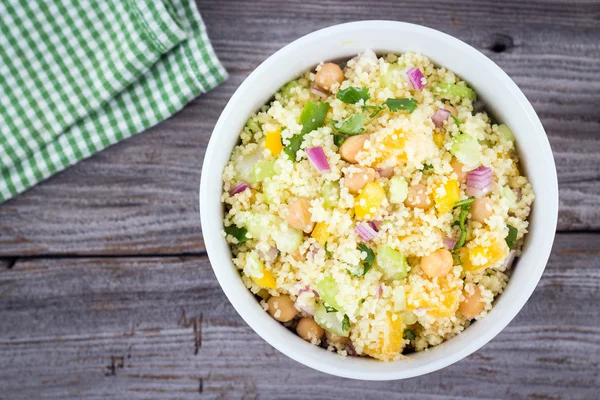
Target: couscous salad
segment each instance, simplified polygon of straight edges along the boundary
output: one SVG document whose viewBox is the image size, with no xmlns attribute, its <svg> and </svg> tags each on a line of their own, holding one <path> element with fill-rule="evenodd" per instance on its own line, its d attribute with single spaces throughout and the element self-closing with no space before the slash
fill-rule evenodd
<svg viewBox="0 0 600 400">
<path fill-rule="evenodd" d="M 306 340 L 342 355 L 369 356 L 384 361 L 401 359 L 404 354 L 434 346 L 460 333 L 474 321 L 485 317 L 505 287 L 514 257 L 519 255 L 534 194 L 526 177 L 520 172 L 514 137 L 509 126 L 494 123 L 476 102 L 476 93 L 453 73 L 417 53 L 377 55 L 369 50 L 341 65 L 326 62 L 285 85 L 272 100 L 249 119 L 223 173 L 224 234 L 231 247 L 234 265 L 239 269 L 243 282 L 257 297 L 267 313 Z"/>
</svg>

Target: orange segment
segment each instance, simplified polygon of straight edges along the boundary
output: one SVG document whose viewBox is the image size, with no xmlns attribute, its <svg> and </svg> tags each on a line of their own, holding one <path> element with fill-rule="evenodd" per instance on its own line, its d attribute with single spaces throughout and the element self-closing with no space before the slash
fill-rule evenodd
<svg viewBox="0 0 600 400">
<path fill-rule="evenodd" d="M 453 179 L 448 181 L 444 184 L 440 184 L 436 189 L 434 195 L 434 199 L 435 205 L 439 215 L 441 215 L 451 211 L 455 203 L 459 200 L 460 196 L 460 188 L 458 182 Z"/>
<path fill-rule="evenodd" d="M 363 218 L 367 215 L 371 215 L 379 209 L 385 197 L 385 190 L 376 182 L 370 182 L 363 188 L 361 193 L 355 198 L 355 216 L 358 218 Z M 374 208 L 374 212 L 370 211 Z"/>
<path fill-rule="evenodd" d="M 482 246 L 477 246 L 468 251 L 468 263 L 465 263 L 461 255 L 461 260 L 463 260 L 463 270 L 466 271 L 473 272 L 487 267 L 500 261 L 506 257 L 508 253 L 508 249 L 505 242 L 500 242 L 496 240 L 491 245 L 486 247 Z"/>
<path fill-rule="evenodd" d="M 265 148 L 269 150 L 273 156 L 277 157 L 281 152 L 284 148 L 281 139 L 281 131 L 279 130 L 266 132 Z"/>
<path fill-rule="evenodd" d="M 427 308 L 427 314 L 436 317 L 449 317 L 454 315 L 459 305 L 459 297 L 455 288 L 450 288 L 448 282 L 445 278 L 439 278 L 435 284 L 433 289 L 426 286 L 419 289 L 410 289 L 407 294 L 407 308 L 412 311 L 419 308 Z M 425 291 L 425 296 L 421 294 L 421 290 Z"/>
<path fill-rule="evenodd" d="M 371 343 L 363 349 L 365 353 L 377 359 L 386 361 L 391 360 L 397 355 L 399 354 L 403 346 L 403 328 L 402 318 L 398 315 L 396 315 L 395 321 L 393 317 L 395 314 L 388 312 L 387 314 L 386 323 L 373 329 L 378 329 L 378 334 L 379 340 L 375 343 Z"/>
<path fill-rule="evenodd" d="M 441 132 L 437 132 L 433 134 L 433 140 L 437 147 L 440 148 L 442 147 L 445 139 L 445 134 Z"/>
<path fill-rule="evenodd" d="M 325 245 L 330 234 L 328 231 L 328 226 L 326 223 L 320 222 L 315 225 L 315 226 L 311 234 L 311 237 L 315 238 L 319 244 L 323 246 Z"/>
<path fill-rule="evenodd" d="M 400 159 L 406 159 L 404 148 L 406 141 L 406 136 L 402 131 L 398 130 L 392 134 L 387 136 L 381 141 L 372 140 L 373 149 L 380 154 L 370 166 L 371 167 L 376 167 L 389 158 L 394 156 Z"/>
<path fill-rule="evenodd" d="M 272 289 L 276 287 L 276 282 L 274 277 L 272 273 L 268 270 L 263 268 L 263 276 L 260 278 L 256 278 L 252 277 L 251 279 L 258 285 L 263 288 Z"/>
</svg>

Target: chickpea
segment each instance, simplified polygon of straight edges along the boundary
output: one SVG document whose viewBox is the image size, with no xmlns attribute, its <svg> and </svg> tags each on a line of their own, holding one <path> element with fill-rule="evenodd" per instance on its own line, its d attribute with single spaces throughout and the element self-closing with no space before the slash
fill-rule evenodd
<svg viewBox="0 0 600 400">
<path fill-rule="evenodd" d="M 457 176 L 459 182 L 463 183 L 466 182 L 467 174 L 463 169 L 464 165 L 457 160 L 458 159 L 453 159 L 450 164 L 454 171 Z"/>
<path fill-rule="evenodd" d="M 474 200 L 471 206 L 471 211 L 470 211 L 472 219 L 481 223 L 484 223 L 487 218 L 492 215 L 492 201 L 489 197 L 479 198 Z"/>
<path fill-rule="evenodd" d="M 325 335 L 327 340 L 329 344 L 343 346 L 347 344 L 349 340 L 349 338 L 347 337 L 339 336 L 332 333 L 328 331 L 325 331 Z"/>
<path fill-rule="evenodd" d="M 445 249 L 438 249 L 432 253 L 422 258 L 420 264 L 421 268 L 427 276 L 431 278 L 436 277 L 443 277 L 448 274 L 453 265 L 453 259 L 452 255 L 449 250 Z"/>
<path fill-rule="evenodd" d="M 465 292 L 463 293 L 465 300 L 459 304 L 459 310 L 467 319 L 471 319 L 477 316 L 484 308 L 484 304 L 481 300 L 481 292 L 478 286 L 476 286 L 472 295 Z"/>
<path fill-rule="evenodd" d="M 353 172 L 349 172 L 344 174 L 344 184 L 348 189 L 351 193 L 356 193 L 367 185 L 367 183 L 373 182 L 377 178 L 378 174 L 374 169 L 365 167 L 359 167 L 360 171 Z"/>
<path fill-rule="evenodd" d="M 324 333 L 324 330 L 315 322 L 313 318 L 309 317 L 304 317 L 299 320 L 296 330 L 299 336 L 305 340 L 311 342 L 315 341 L 320 340 Z"/>
<path fill-rule="evenodd" d="M 304 199 L 299 199 L 289 206 L 289 213 L 287 217 L 287 221 L 290 226 L 296 229 L 302 230 L 307 233 L 309 233 L 312 231 L 314 224 L 311 220 L 312 215 L 309 210 L 311 206 L 308 200 Z"/>
<path fill-rule="evenodd" d="M 407 197 L 404 204 L 408 207 L 425 209 L 429 209 L 433 204 L 433 203 L 430 197 L 427 193 L 427 187 L 420 184 L 409 187 Z"/>
<path fill-rule="evenodd" d="M 321 88 L 329 91 L 334 84 L 341 84 L 344 79 L 344 74 L 341 68 L 337 64 L 331 63 L 326 63 L 322 65 L 320 70 L 316 73 L 315 78 L 315 83 Z"/>
<path fill-rule="evenodd" d="M 291 320 L 296 316 L 298 312 L 295 307 L 293 302 L 288 295 L 284 295 L 271 297 L 267 302 L 269 314 L 275 319 L 281 322 L 287 322 Z"/>
<path fill-rule="evenodd" d="M 445 104 L 444 107 L 446 110 L 450 111 L 452 115 L 457 116 L 458 116 L 458 112 L 456 108 L 451 105 L 447 104 Z"/>
<path fill-rule="evenodd" d="M 357 153 L 362 149 L 365 142 L 368 139 L 369 135 L 365 134 L 360 135 L 352 136 L 348 138 L 344 141 L 342 145 L 339 149 L 340 156 L 348 162 L 353 164 L 357 163 L 356 158 Z"/>
</svg>

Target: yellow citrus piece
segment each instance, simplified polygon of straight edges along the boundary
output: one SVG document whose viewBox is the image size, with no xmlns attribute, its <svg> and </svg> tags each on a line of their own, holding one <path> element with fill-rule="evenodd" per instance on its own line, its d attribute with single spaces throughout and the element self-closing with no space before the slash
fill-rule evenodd
<svg viewBox="0 0 600 400">
<path fill-rule="evenodd" d="M 311 234 L 311 237 L 315 238 L 319 244 L 323 246 L 325 245 L 330 234 L 328 231 L 328 226 L 325 222 L 320 222 L 315 225 L 315 226 Z"/>
<path fill-rule="evenodd" d="M 387 136 L 380 142 L 372 140 L 372 145 L 374 149 L 380 156 L 375 159 L 373 163 L 371 163 L 370 167 L 376 167 L 390 157 L 395 156 L 399 159 L 406 159 L 406 155 L 404 151 L 404 147 L 406 142 L 406 138 L 403 132 L 398 130 L 392 134 Z"/>
<path fill-rule="evenodd" d="M 436 189 L 434 195 L 434 199 L 435 205 L 439 215 L 441 215 L 451 211 L 455 203 L 459 200 L 460 196 L 460 189 L 459 185 L 457 181 L 452 179 L 443 184 L 439 185 Z"/>
<path fill-rule="evenodd" d="M 272 273 L 268 270 L 263 268 L 263 276 L 260 278 L 256 278 L 252 277 L 251 279 L 258 285 L 263 288 L 272 289 L 276 287 L 276 282 L 274 277 Z"/>
<path fill-rule="evenodd" d="M 373 329 L 378 329 L 378 334 L 379 340 L 375 343 L 371 343 L 363 349 L 365 353 L 377 359 L 387 361 L 392 360 L 395 356 L 399 354 L 402 349 L 403 341 L 403 325 L 402 318 L 397 314 L 395 320 L 393 319 L 394 314 L 390 312 L 387 313 L 386 323 L 379 325 Z"/>
<path fill-rule="evenodd" d="M 459 305 L 458 301 L 459 297 L 457 292 L 454 288 L 450 288 L 447 279 L 443 278 L 438 278 L 433 290 L 426 286 L 416 289 L 410 288 L 407 294 L 407 308 L 411 311 L 420 308 L 427 308 L 427 314 L 436 317 L 449 317 L 455 314 Z M 424 296 L 421 291 L 425 292 Z"/>
<path fill-rule="evenodd" d="M 445 134 L 441 132 L 437 132 L 433 134 L 433 140 L 437 147 L 440 148 L 443 146 L 443 143 L 445 139 Z"/>
<path fill-rule="evenodd" d="M 277 157 L 281 152 L 284 148 L 281 139 L 281 131 L 279 130 L 266 132 L 265 148 L 269 150 L 273 156 Z"/>
<path fill-rule="evenodd" d="M 385 190 L 376 182 L 370 182 L 363 188 L 361 193 L 355 198 L 355 216 L 358 218 L 363 218 L 367 215 L 371 215 L 374 213 L 370 210 L 375 208 L 375 213 L 379 207 L 380 208 L 385 196 Z"/>
<path fill-rule="evenodd" d="M 468 251 L 469 267 L 468 269 L 463 260 L 463 270 L 473 272 L 487 267 L 504 259 L 508 253 L 508 249 L 506 243 L 495 240 L 490 246 L 476 246 Z M 483 263 L 480 261 L 485 260 Z M 461 261 L 463 258 L 461 255 Z"/>
</svg>

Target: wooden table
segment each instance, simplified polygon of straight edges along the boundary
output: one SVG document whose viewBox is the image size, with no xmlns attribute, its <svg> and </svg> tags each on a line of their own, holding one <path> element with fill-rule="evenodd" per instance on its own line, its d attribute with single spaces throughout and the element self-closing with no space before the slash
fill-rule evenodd
<svg viewBox="0 0 600 400">
<path fill-rule="evenodd" d="M 195 100 L 180 113 L 143 134 L 112 147 L 54 177 L 0 207 L 0 399 L 119 398 L 123 399 L 282 398 L 507 398 L 546 400 L 565 398 L 600 399 L 600 2 L 592 0 L 481 1 L 307 0 L 294 2 L 205 0 L 198 4 L 217 52 L 231 76 L 225 84 Z M 257 336 L 234 311 L 218 285 L 206 257 L 198 214 L 198 185 L 204 152 L 215 122 L 233 91 L 260 62 L 285 44 L 309 32 L 333 24 L 360 19 L 396 19 L 430 26 L 462 39 L 492 58 L 512 77 L 528 96 L 543 122 L 553 148 L 560 182 L 560 213 L 555 246 L 547 268 L 532 298 L 512 323 L 490 343 L 465 360 L 427 376 L 404 381 L 377 383 L 346 380 L 313 371 L 285 357 Z"/>
</svg>

